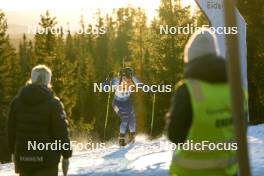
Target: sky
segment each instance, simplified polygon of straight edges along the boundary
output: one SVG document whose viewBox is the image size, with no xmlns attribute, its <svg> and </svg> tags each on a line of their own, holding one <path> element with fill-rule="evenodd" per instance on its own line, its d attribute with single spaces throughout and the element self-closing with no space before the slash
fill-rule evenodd
<svg viewBox="0 0 264 176">
<path fill-rule="evenodd" d="M 103 14 L 111 13 L 114 8 L 116 8 L 129 5 L 135 7 L 140 7 L 145 9 L 147 15 L 150 19 L 154 17 L 156 13 L 156 9 L 159 7 L 160 0 L 0 0 L 1 8 L 6 14 L 10 24 L 23 24 L 32 25 L 36 24 L 39 20 L 39 14 L 43 13 L 45 10 L 49 9 L 52 15 L 56 16 L 59 22 L 66 24 L 67 22 L 74 23 L 79 23 L 80 17 L 82 15 L 84 16 L 84 20 L 88 20 L 92 19 L 93 15 L 97 10 L 99 8 Z M 182 0 L 183 5 L 190 5 L 194 7 L 195 3 L 194 0 Z"/>
</svg>

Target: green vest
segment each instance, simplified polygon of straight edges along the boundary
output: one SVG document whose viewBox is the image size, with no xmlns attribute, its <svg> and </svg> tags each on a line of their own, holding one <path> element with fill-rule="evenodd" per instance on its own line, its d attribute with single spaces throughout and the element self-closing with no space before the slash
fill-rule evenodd
<svg viewBox="0 0 264 176">
<path fill-rule="evenodd" d="M 177 148 L 174 154 L 170 168 L 170 174 L 177 176 L 234 176 L 237 172 L 237 163 L 235 158 L 237 146 L 234 142 L 234 129 L 232 123 L 230 92 L 228 84 L 212 84 L 196 80 L 185 80 L 190 96 L 192 108 L 192 123 L 185 144 L 181 146 L 177 144 Z M 186 148 L 188 142 L 192 147 Z M 202 143 L 205 144 L 202 149 Z M 193 147 L 197 146 L 197 148 Z"/>
</svg>

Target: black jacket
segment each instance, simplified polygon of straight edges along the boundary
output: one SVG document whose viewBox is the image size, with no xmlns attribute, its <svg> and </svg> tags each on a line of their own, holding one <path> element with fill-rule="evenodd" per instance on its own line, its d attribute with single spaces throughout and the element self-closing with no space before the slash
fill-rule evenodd
<svg viewBox="0 0 264 176">
<path fill-rule="evenodd" d="M 8 124 L 8 130 L 9 148 L 11 152 L 15 154 L 15 161 L 16 171 L 20 172 L 48 167 L 56 167 L 62 154 L 64 158 L 68 158 L 72 155 L 72 150 L 52 150 L 50 147 L 43 150 L 33 150 L 32 147 L 28 151 L 28 142 L 31 141 L 31 145 L 35 141 L 41 148 L 41 144 L 54 143 L 57 139 L 61 144 L 66 143 L 70 146 L 69 133 L 68 135 L 66 116 L 62 104 L 58 98 L 54 96 L 53 92 L 48 87 L 31 84 L 22 88 L 12 102 L 9 113 Z"/>
<path fill-rule="evenodd" d="M 0 164 L 2 163 L 6 163 L 11 161 L 11 155 L 8 149 L 8 142 L 7 137 L 6 126 L 5 126 L 1 128 L 0 131 L 0 139 L 1 143 L 0 148 Z M 1 120 L 3 119 L 0 120 L 4 121 L 3 125 L 7 124 L 5 122 L 6 119 Z"/>
<path fill-rule="evenodd" d="M 189 93 L 186 84 L 182 84 L 174 93 L 172 99 L 171 106 L 169 114 L 170 114 L 170 122 L 168 128 L 168 136 L 171 141 L 175 143 L 183 143 L 187 136 L 192 123 L 192 107 Z M 226 61 L 223 59 L 213 55 L 207 55 L 202 57 L 194 59 L 185 65 L 184 72 L 184 79 L 193 79 L 200 80 L 211 83 L 223 83 L 227 82 L 226 65 Z"/>
</svg>

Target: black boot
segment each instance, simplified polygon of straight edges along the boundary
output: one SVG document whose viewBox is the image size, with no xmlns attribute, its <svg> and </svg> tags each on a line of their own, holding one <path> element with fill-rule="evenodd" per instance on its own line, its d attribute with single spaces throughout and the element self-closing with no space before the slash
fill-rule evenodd
<svg viewBox="0 0 264 176">
<path fill-rule="evenodd" d="M 119 139 L 119 145 L 121 146 L 125 146 L 126 145 L 125 140 L 125 134 L 121 134 L 120 132 Z"/>
<path fill-rule="evenodd" d="M 135 132 L 131 132 L 129 136 L 129 143 L 134 143 L 135 141 L 135 135 L 136 133 Z"/>
</svg>

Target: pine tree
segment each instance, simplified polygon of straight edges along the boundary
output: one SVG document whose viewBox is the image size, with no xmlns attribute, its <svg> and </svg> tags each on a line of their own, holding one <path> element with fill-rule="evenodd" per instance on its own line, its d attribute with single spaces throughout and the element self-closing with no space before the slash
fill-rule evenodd
<svg viewBox="0 0 264 176">
<path fill-rule="evenodd" d="M 110 65 L 107 64 L 108 60 L 108 43 L 109 41 L 108 36 L 105 32 L 105 34 L 101 34 L 96 36 L 94 42 L 95 44 L 94 53 L 96 53 L 94 56 L 94 65 L 95 63 L 97 77 L 100 79 L 104 79 L 107 74 L 111 69 Z M 97 24 L 95 26 L 97 29 L 106 28 L 105 21 L 103 17 L 102 18 L 101 13 L 102 12 L 98 11 L 96 16 L 97 20 Z"/>
<path fill-rule="evenodd" d="M 149 34 L 145 43 L 144 44 L 147 49 L 145 58 L 146 62 L 145 66 L 146 70 L 146 74 L 149 79 L 150 83 L 154 84 L 165 85 L 173 85 L 177 82 L 181 80 L 183 76 L 183 53 L 185 45 L 190 35 L 181 34 L 179 30 L 177 34 L 160 34 L 160 26 L 177 27 L 184 27 L 188 25 L 194 25 L 194 18 L 190 14 L 190 7 L 182 7 L 179 0 L 161 0 L 159 9 L 158 10 L 158 17 L 153 19 L 149 28 Z M 160 107 L 155 111 L 156 117 L 160 117 L 164 116 L 170 105 L 168 100 L 170 99 L 171 95 L 170 93 L 157 93 L 156 96 L 156 107 Z M 157 118 L 154 124 L 154 135 L 159 134 L 162 129 L 164 122 L 162 118 Z M 149 95 L 148 100 L 146 103 L 151 109 L 152 95 Z M 148 124 L 150 124 L 150 118 L 148 118 Z M 150 114 L 147 116 L 150 117 Z"/>
<path fill-rule="evenodd" d="M 179 30 L 176 34 L 169 34 L 161 36 L 161 45 L 160 52 L 164 53 L 164 58 L 163 65 L 167 68 L 163 76 L 165 78 L 169 78 L 164 82 L 170 83 L 179 81 L 182 77 L 183 69 L 183 53 L 184 47 L 190 35 L 181 34 Z M 159 15 L 160 25 L 172 27 L 178 27 L 182 26 L 183 27 L 188 25 L 194 24 L 194 19 L 190 15 L 190 7 L 182 7 L 179 0 L 170 1 L 172 0 L 162 0 L 159 10 Z"/>
<path fill-rule="evenodd" d="M 7 28 L 7 20 L 6 20 L 4 12 L 0 11 L 0 125 L 0 130 L 4 130 L 5 120 L 7 116 L 8 107 L 12 99 L 12 98 L 16 93 L 17 89 L 17 85 L 20 81 L 18 77 L 19 73 L 18 62 L 15 52 L 14 48 L 12 48 L 10 43 L 8 35 L 6 34 Z"/>
<path fill-rule="evenodd" d="M 57 23 L 56 18 L 57 17 L 51 17 L 49 11 L 45 11 L 47 12 L 43 15 L 41 15 L 41 21 L 40 19 L 38 30 L 35 36 L 35 52 L 38 65 L 39 64 L 47 64 L 48 66 L 51 65 L 52 67 L 52 62 L 55 60 L 56 56 L 56 34 L 55 34 L 52 32 L 55 28 Z"/>
<path fill-rule="evenodd" d="M 131 62 L 133 67 L 135 71 L 135 75 L 143 82 L 147 84 L 149 83 L 148 79 L 146 79 L 145 74 L 146 70 L 145 69 L 145 58 L 147 51 L 147 47 L 146 42 L 148 33 L 147 26 L 147 19 L 146 15 L 142 9 L 138 8 L 139 9 L 134 9 L 133 22 L 133 27 L 132 25 L 133 30 L 129 33 L 130 38 L 131 38 L 129 42 L 128 41 L 128 46 L 131 54 L 130 57 Z M 146 132 L 146 120 L 148 116 L 147 117 L 146 106 L 146 94 L 142 92 L 139 92 L 134 95 L 134 100 L 136 107 L 137 111 L 136 115 L 138 120 L 137 119 L 138 130 L 143 131 L 141 132 Z"/>
<path fill-rule="evenodd" d="M 21 75 L 21 80 L 23 80 L 23 82 L 27 82 L 25 81 L 29 78 L 31 69 L 33 65 L 33 53 L 32 42 L 27 40 L 27 38 L 25 34 L 23 34 L 22 42 L 21 43 L 20 41 L 18 54 L 19 58 L 19 63 L 21 71 L 20 77 Z"/>
<path fill-rule="evenodd" d="M 122 62 L 124 58 L 128 58 L 129 59 L 131 58 L 131 54 L 129 49 L 128 44 L 131 39 L 131 35 L 130 35 L 133 29 L 133 20 L 135 12 L 135 9 L 134 9 L 130 7 L 125 7 L 127 8 L 119 8 L 116 13 L 117 13 L 116 27 L 117 35 L 114 46 L 115 46 L 115 51 L 114 56 L 117 62 L 119 62 L 120 66 L 122 66 Z"/>
<path fill-rule="evenodd" d="M 249 105 L 250 121 L 252 124 L 256 124 L 263 123 L 264 121 L 264 69 L 263 71 L 264 63 L 263 55 L 264 39 L 263 31 L 264 27 L 264 2 L 255 0 L 250 1 L 244 0 L 238 0 L 238 7 L 240 11 L 245 19 L 247 24 L 247 41 L 248 75 L 249 99 Z"/>
</svg>

